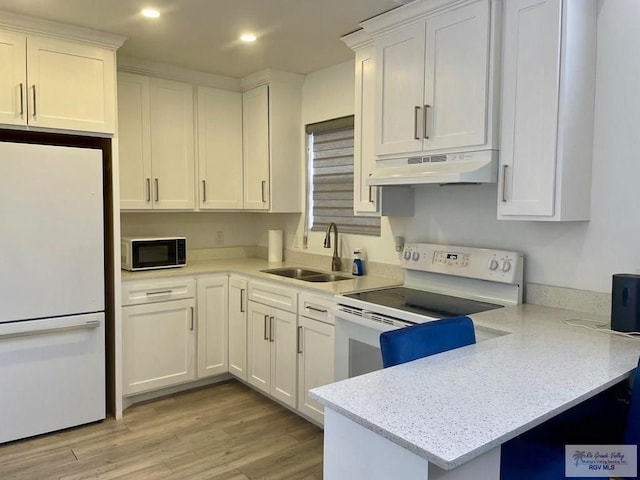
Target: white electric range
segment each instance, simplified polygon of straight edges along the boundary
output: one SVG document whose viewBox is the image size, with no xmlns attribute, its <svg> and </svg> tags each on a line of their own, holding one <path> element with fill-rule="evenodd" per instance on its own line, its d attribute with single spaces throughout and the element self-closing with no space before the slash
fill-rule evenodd
<svg viewBox="0 0 640 480">
<path fill-rule="evenodd" d="M 522 303 L 523 257 L 519 252 L 446 245 L 415 243 L 404 245 L 401 257 L 401 266 L 405 268 L 405 282 L 403 286 L 378 289 L 336 296 L 335 335 L 335 380 L 341 380 L 383 368 L 378 340 L 381 332 L 444 318 L 472 314 Z M 476 338 L 480 341 L 500 335 L 476 327 Z"/>
</svg>

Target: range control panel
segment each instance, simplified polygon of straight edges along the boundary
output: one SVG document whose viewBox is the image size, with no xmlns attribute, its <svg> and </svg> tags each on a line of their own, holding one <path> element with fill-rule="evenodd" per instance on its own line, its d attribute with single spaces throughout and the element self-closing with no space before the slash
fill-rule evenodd
<svg viewBox="0 0 640 480">
<path fill-rule="evenodd" d="M 403 248 L 401 260 L 401 266 L 407 269 L 465 277 L 507 283 L 516 283 L 522 263 L 522 255 L 517 252 L 467 247 L 417 243 L 406 243 Z"/>
</svg>

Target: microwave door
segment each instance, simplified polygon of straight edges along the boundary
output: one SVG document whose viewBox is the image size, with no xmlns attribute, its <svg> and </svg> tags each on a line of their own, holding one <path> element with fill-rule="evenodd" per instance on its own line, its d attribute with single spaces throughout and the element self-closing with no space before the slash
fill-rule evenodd
<svg viewBox="0 0 640 480">
<path fill-rule="evenodd" d="M 132 259 L 132 264 L 135 269 L 141 269 L 160 268 L 176 264 L 177 253 L 175 240 L 171 240 L 161 241 L 155 240 L 153 241 L 137 241 L 133 244 Z"/>
</svg>

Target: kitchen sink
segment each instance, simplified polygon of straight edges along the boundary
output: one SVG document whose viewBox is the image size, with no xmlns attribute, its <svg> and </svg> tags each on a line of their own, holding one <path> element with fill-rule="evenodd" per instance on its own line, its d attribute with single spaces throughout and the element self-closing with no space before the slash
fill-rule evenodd
<svg viewBox="0 0 640 480">
<path fill-rule="evenodd" d="M 334 274 L 320 274 L 301 278 L 301 280 L 311 282 L 330 282 L 350 279 L 350 277 L 346 277 Z"/>
<path fill-rule="evenodd" d="M 295 267 L 287 267 L 283 268 L 261 270 L 261 272 L 310 282 L 330 282 L 350 279 L 350 277 L 343 276 L 335 274 Z"/>
</svg>

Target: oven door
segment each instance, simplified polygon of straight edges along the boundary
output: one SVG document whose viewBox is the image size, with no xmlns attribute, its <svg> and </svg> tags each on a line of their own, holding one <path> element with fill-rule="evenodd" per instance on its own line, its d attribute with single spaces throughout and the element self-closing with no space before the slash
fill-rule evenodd
<svg viewBox="0 0 640 480">
<path fill-rule="evenodd" d="M 349 307 L 343 308 L 339 305 L 335 312 L 334 369 L 336 381 L 342 380 L 382 369 L 382 360 L 379 342 L 379 337 L 382 332 L 398 329 L 413 324 L 393 319 L 388 319 L 389 323 L 364 317 L 372 312 L 363 311 L 358 315 L 348 312 Z M 374 316 L 379 318 L 378 314 Z"/>
</svg>

